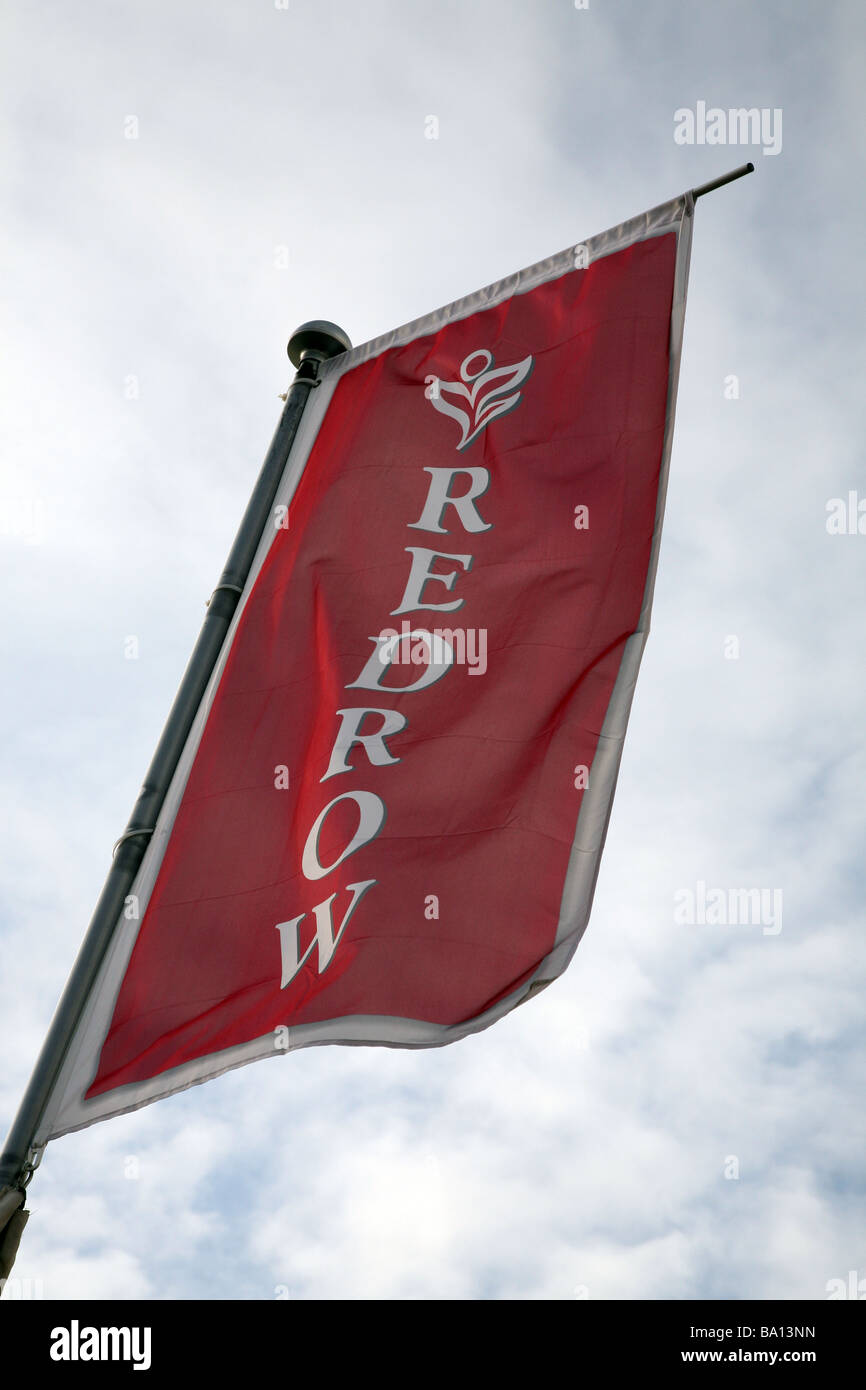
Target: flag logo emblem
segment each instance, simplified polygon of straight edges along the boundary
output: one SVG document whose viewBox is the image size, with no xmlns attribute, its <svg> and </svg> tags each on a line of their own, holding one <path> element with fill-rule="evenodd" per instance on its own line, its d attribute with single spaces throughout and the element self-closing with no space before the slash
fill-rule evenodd
<svg viewBox="0 0 866 1390">
<path fill-rule="evenodd" d="M 493 354 L 488 349 L 478 349 L 467 355 L 460 366 L 460 381 L 447 382 L 435 377 L 428 379 L 427 395 L 436 410 L 455 419 L 460 426 L 461 436 L 456 448 L 461 451 L 470 445 L 491 421 L 508 413 L 520 403 L 522 393 L 520 389 L 532 371 L 534 360 L 531 355 L 515 365 L 495 367 Z M 449 400 L 448 396 L 455 397 L 466 405 Z"/>
</svg>

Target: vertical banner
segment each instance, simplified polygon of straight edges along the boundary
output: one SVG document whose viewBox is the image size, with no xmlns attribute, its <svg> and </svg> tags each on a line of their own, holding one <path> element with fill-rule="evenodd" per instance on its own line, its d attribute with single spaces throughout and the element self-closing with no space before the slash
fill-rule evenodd
<svg viewBox="0 0 866 1390">
<path fill-rule="evenodd" d="M 490 1025 L 566 969 L 588 921 L 637 672 L 648 629 L 672 437 L 693 213 L 690 193 L 324 365 L 291 452 L 271 519 L 157 825 L 36 1136 L 39 1143 L 178 1091 L 254 1059 L 330 1042 L 418 1047 L 446 1044 Z"/>
</svg>

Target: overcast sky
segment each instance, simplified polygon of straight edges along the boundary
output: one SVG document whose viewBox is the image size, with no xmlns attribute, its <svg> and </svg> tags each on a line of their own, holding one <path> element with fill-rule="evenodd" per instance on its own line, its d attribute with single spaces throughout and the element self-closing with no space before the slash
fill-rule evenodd
<svg viewBox="0 0 866 1390">
<path fill-rule="evenodd" d="M 828 1280 L 866 1277 L 863 1090 L 866 535 L 827 532 L 830 499 L 865 498 L 862 244 L 864 12 L 859 4 L 591 0 L 583 11 L 570 0 L 330 0 L 194 0 L 77 6 L 36 0 L 7 9 L 3 62 L 2 650 L 0 924 L 0 1128 L 12 1117 L 94 906 L 268 443 L 290 375 L 284 344 L 304 319 L 335 319 L 358 344 L 753 159 L 757 173 L 697 204 L 675 440 L 655 604 L 590 925 L 567 974 L 490 1030 L 440 1051 L 319 1047 L 252 1066 L 48 1145 L 14 1275 L 53 1298 L 826 1298 Z M 674 895 L 698 885 L 780 891 L 781 930 L 677 922 Z M 698 106 L 766 108 L 782 148 L 675 143 L 675 113 Z"/>
</svg>

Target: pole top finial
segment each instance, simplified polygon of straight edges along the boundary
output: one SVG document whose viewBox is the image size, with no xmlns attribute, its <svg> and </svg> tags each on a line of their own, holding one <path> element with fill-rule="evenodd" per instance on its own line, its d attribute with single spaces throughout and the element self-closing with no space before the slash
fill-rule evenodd
<svg viewBox="0 0 866 1390">
<path fill-rule="evenodd" d="M 312 359 L 319 362 L 327 360 L 351 349 L 351 341 L 345 331 L 330 321 L 310 321 L 303 324 L 294 332 L 289 340 L 287 350 L 290 361 L 295 368 L 299 367 L 302 361 Z"/>
</svg>

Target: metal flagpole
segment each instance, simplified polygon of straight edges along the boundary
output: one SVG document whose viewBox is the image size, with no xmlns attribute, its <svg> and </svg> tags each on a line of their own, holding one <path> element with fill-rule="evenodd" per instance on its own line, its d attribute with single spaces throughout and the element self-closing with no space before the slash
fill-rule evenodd
<svg viewBox="0 0 866 1390">
<path fill-rule="evenodd" d="M 694 200 L 729 183 L 754 171 L 755 165 L 750 162 L 728 173 L 691 190 L 692 196 Z"/>
<path fill-rule="evenodd" d="M 108 876 L 0 1158 L 0 1281 L 8 1274 L 28 1213 L 22 1211 L 27 1185 L 42 1156 L 33 1147 L 34 1136 L 145 851 L 249 573 L 310 392 L 318 383 L 319 364 L 351 348 L 346 332 L 328 321 L 311 321 L 299 327 L 288 342 L 288 355 L 297 372 L 286 396 L 284 409 L 222 574 L 208 604 L 207 614 L 125 832 L 116 843 Z"/>
</svg>

